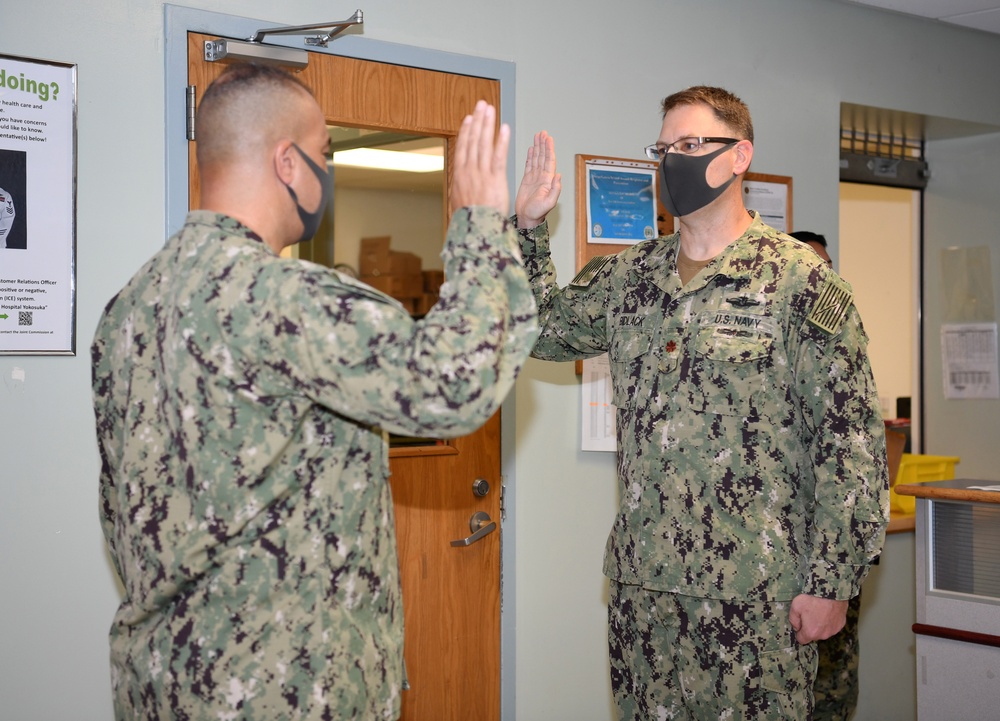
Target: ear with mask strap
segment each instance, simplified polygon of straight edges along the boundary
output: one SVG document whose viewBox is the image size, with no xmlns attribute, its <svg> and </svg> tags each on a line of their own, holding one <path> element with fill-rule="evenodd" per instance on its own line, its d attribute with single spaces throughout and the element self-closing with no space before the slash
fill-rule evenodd
<svg viewBox="0 0 1000 721">
<path fill-rule="evenodd" d="M 290 185 L 286 184 L 287 189 L 295 204 L 300 219 L 303 224 L 303 233 L 298 242 L 303 242 L 312 238 L 316 233 L 322 220 L 328 200 L 331 194 L 333 182 L 331 174 L 322 168 L 306 155 L 297 144 L 293 143 L 293 146 L 319 181 L 321 188 L 321 194 L 319 206 L 315 211 L 311 212 L 304 209 L 299 202 L 297 195 Z"/>
</svg>

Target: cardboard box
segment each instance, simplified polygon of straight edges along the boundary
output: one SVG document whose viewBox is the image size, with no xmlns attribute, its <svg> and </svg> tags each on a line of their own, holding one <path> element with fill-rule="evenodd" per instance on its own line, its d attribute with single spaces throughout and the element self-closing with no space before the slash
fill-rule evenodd
<svg viewBox="0 0 1000 721">
<path fill-rule="evenodd" d="M 390 236 L 382 236 L 378 237 L 369 237 L 361 239 L 359 258 L 359 273 L 363 276 L 369 275 L 373 276 L 390 274 L 392 270 L 391 265 Z"/>
<path fill-rule="evenodd" d="M 422 264 L 420 257 L 413 253 L 389 250 L 389 254 L 390 274 L 402 276 L 411 275 L 415 274 L 419 276 L 421 274 Z"/>
<path fill-rule="evenodd" d="M 426 293 L 434 294 L 438 294 L 440 288 L 444 281 L 444 274 L 443 270 L 436 270 L 430 269 L 422 271 L 423 279 L 423 288 Z"/>
<path fill-rule="evenodd" d="M 423 295 L 423 280 L 421 274 L 417 273 L 409 273 L 411 274 L 401 275 L 394 274 L 389 278 L 392 278 L 392 290 L 389 294 L 397 298 L 417 298 Z"/>
<path fill-rule="evenodd" d="M 425 289 L 425 281 L 422 271 L 422 262 L 420 257 L 414 253 L 391 250 L 391 236 L 362 237 L 359 260 L 360 280 L 374 288 L 400 301 L 411 314 L 416 312 L 417 306 L 421 304 Z"/>
<path fill-rule="evenodd" d="M 416 306 L 416 310 L 415 314 L 421 316 L 426 315 L 437 302 L 439 298 L 438 294 L 424 293 L 421 297 L 417 299 Z"/>
<path fill-rule="evenodd" d="M 388 295 L 392 295 L 392 276 L 386 275 L 362 275 L 359 279 L 363 282 L 379 291 Z"/>
<path fill-rule="evenodd" d="M 422 276 L 418 274 L 402 275 L 387 274 L 383 275 L 362 275 L 360 280 L 374 288 L 397 299 L 415 299 L 421 297 L 424 293 L 423 289 Z"/>
<path fill-rule="evenodd" d="M 408 252 L 391 250 L 391 236 L 374 237 L 362 238 L 359 259 L 359 273 L 363 276 L 395 275 L 400 276 L 416 274 L 420 275 L 422 268 L 422 260 L 418 255 Z"/>
</svg>

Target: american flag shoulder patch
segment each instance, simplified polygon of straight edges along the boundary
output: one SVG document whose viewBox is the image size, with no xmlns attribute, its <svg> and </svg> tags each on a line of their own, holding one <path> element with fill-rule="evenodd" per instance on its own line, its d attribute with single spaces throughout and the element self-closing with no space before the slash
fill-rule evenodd
<svg viewBox="0 0 1000 721">
<path fill-rule="evenodd" d="M 807 318 L 810 323 L 830 334 L 838 332 L 853 301 L 853 294 L 847 282 L 837 276 L 831 274 L 824 285 Z"/>
<path fill-rule="evenodd" d="M 607 255 L 603 256 L 597 256 L 589 260 L 569 284 L 571 286 L 583 288 L 589 287 L 598 273 L 608 261 L 610 261 L 613 255 Z"/>
</svg>

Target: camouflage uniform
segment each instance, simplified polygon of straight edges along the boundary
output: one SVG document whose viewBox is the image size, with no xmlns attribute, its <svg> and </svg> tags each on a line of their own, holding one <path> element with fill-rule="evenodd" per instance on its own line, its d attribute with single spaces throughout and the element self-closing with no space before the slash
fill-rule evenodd
<svg viewBox="0 0 1000 721">
<path fill-rule="evenodd" d="M 564 290 L 557 287 L 546 225 L 522 231 L 522 246 L 544 329 L 532 355 L 559 362 L 609 353 L 617 425 L 620 507 L 607 544 L 603 572 L 622 585 L 728 603 L 786 604 L 800 593 L 843 600 L 855 596 L 882 544 L 889 515 L 884 429 L 866 350 L 867 341 L 847 285 L 808 248 L 762 223 L 755 213 L 750 227 L 682 289 L 676 266 L 679 235 L 643 242 L 585 268 Z M 790 654 L 807 667 L 808 679 L 788 683 L 808 697 L 815 654 Z M 745 701 L 739 693 L 732 699 L 736 719 Z"/>
<path fill-rule="evenodd" d="M 621 719 L 636 721 L 655 719 L 742 719 L 757 721 L 804 721 L 810 717 L 812 698 L 807 691 L 813 683 L 817 644 L 799 644 L 794 641 L 794 632 L 788 620 L 789 602 L 757 602 L 725 601 L 649 590 L 638 585 L 622 584 L 612 580 L 608 614 L 608 632 L 612 682 Z"/>
<path fill-rule="evenodd" d="M 499 408 L 538 334 L 537 314 L 512 228 L 495 211 L 476 207 L 455 213 L 443 254 L 447 278 L 438 307 L 416 323 L 397 302 L 358 282 L 311 263 L 278 258 L 252 231 L 231 218 L 199 210 L 108 305 L 92 345 L 94 403 L 101 456 L 101 514 L 104 533 L 125 594 L 110 631 L 113 695 L 118 719 L 213 721 L 224 719 L 396 719 L 404 680 L 402 611 L 388 471 L 387 431 L 443 438 L 471 433 Z"/>
<path fill-rule="evenodd" d="M 845 625 L 841 632 L 830 638 L 817 643 L 818 657 L 817 676 L 813 687 L 815 700 L 814 721 L 847 721 L 856 709 L 859 693 L 859 663 L 860 659 L 859 632 L 859 620 L 861 597 L 860 593 L 849 602 Z"/>
</svg>

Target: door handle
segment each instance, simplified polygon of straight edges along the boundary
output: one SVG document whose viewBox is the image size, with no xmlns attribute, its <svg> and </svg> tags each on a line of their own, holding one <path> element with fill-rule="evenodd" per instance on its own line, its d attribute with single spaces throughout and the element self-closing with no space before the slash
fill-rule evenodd
<svg viewBox="0 0 1000 721">
<path fill-rule="evenodd" d="M 470 529 L 473 534 L 465 538 L 451 541 L 451 546 L 468 546 L 478 541 L 496 529 L 497 525 L 496 522 L 491 520 L 489 514 L 485 512 L 480 511 L 473 514 L 470 520 Z"/>
</svg>

